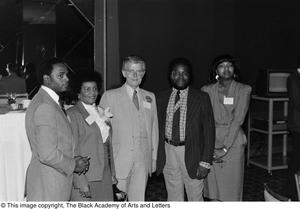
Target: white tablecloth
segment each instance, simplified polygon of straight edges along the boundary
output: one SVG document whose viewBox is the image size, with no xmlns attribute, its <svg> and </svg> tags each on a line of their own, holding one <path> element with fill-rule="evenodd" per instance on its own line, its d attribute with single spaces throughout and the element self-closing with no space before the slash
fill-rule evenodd
<svg viewBox="0 0 300 209">
<path fill-rule="evenodd" d="M 0 115 L 0 201 L 20 201 L 24 200 L 24 192 L 25 184 L 26 170 L 29 164 L 31 157 L 31 152 L 29 143 L 27 137 L 25 127 L 25 112 L 20 113 L 14 112 L 9 113 Z"/>
</svg>

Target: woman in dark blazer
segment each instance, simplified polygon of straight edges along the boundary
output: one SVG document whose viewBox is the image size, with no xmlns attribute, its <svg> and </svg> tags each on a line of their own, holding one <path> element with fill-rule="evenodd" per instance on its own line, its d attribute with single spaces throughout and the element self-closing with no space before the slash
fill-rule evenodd
<svg viewBox="0 0 300 209">
<path fill-rule="evenodd" d="M 101 85 L 101 79 L 99 75 L 94 72 L 78 76 L 74 90 L 77 93 L 79 101 L 74 106 L 67 110 L 67 113 L 70 118 L 71 125 L 76 145 L 75 152 L 76 155 L 90 156 L 90 166 L 88 172 L 84 175 L 74 175 L 73 186 L 71 198 L 72 201 L 113 201 L 113 197 L 112 184 L 115 183 L 115 173 L 111 141 L 111 133 L 110 118 L 112 115 L 108 109 L 103 109 L 95 104 L 98 94 L 98 90 Z"/>
</svg>

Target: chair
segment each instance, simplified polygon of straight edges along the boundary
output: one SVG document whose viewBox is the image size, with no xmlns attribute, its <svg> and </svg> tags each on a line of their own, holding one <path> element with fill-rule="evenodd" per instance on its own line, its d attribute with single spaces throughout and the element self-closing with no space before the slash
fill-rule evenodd
<svg viewBox="0 0 300 209">
<path fill-rule="evenodd" d="M 298 197 L 298 201 L 300 201 L 300 169 L 298 172 L 294 174 L 295 178 L 296 185 Z"/>
<path fill-rule="evenodd" d="M 292 200 L 275 192 L 265 183 L 264 186 L 264 195 L 265 201 L 271 201 L 275 202 L 280 201 L 290 201 Z"/>
</svg>

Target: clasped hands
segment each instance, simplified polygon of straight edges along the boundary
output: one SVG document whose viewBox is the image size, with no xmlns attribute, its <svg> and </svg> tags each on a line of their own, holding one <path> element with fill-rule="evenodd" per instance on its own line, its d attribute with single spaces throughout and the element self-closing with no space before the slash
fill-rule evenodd
<svg viewBox="0 0 300 209">
<path fill-rule="evenodd" d="M 213 160 L 215 163 L 219 163 L 223 162 L 222 158 L 226 155 L 228 151 L 225 147 L 220 147 L 222 148 L 215 148 L 213 156 Z"/>
<path fill-rule="evenodd" d="M 85 174 L 89 169 L 89 168 L 90 162 L 89 164 L 90 157 L 88 156 L 84 157 L 80 156 L 75 156 L 75 166 L 74 173 L 79 174 L 77 175 Z"/>
</svg>

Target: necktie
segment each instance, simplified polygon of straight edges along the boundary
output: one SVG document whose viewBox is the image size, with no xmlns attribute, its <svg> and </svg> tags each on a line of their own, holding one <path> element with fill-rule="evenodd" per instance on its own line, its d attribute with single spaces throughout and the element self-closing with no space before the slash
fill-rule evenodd
<svg viewBox="0 0 300 209">
<path fill-rule="evenodd" d="M 61 108 L 65 115 L 67 115 L 66 111 L 64 107 L 64 102 L 60 97 L 58 101 Z"/>
<path fill-rule="evenodd" d="M 175 101 L 175 106 L 177 103 L 180 99 L 180 91 L 178 90 L 176 94 Z"/>
<path fill-rule="evenodd" d="M 178 108 L 174 113 L 173 118 L 172 135 L 172 140 L 175 141 L 180 141 L 180 108 Z M 175 99 L 175 104 L 176 106 L 177 102 L 180 102 L 180 92 L 178 89 Z"/>
<path fill-rule="evenodd" d="M 138 91 L 134 90 L 133 97 L 132 99 L 135 106 L 136 106 L 137 110 L 139 110 L 139 104 L 138 99 L 137 92 Z"/>
</svg>

